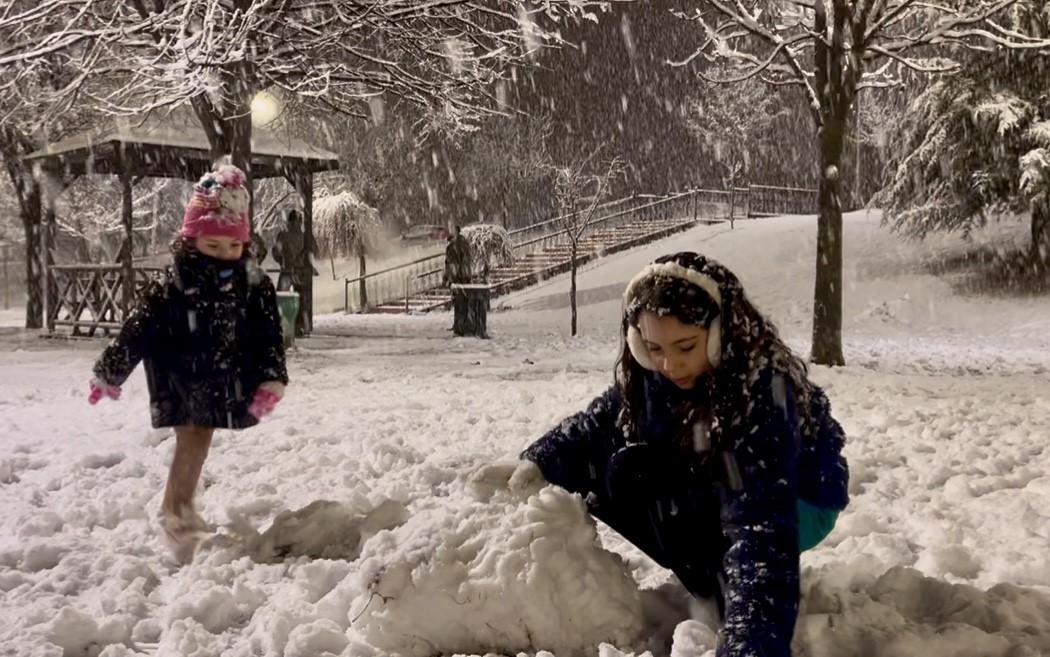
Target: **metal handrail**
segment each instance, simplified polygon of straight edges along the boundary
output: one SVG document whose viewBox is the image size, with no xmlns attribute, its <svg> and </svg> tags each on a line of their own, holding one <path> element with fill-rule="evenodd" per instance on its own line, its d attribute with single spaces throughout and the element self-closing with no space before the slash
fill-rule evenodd
<svg viewBox="0 0 1050 657">
<path fill-rule="evenodd" d="M 359 276 L 344 278 L 344 312 L 350 312 L 351 285 L 366 286 L 373 283 L 372 292 L 365 290 L 371 302 L 377 304 L 387 303 L 393 298 L 403 298 L 407 310 L 410 304 L 410 297 L 437 288 L 439 281 L 429 284 L 420 283 L 425 279 L 439 277 L 443 271 L 444 253 L 439 253 Z M 693 221 L 699 218 L 699 198 L 703 195 L 728 198 L 744 190 L 722 190 L 698 188 L 665 196 L 645 195 L 632 195 L 601 204 L 597 207 L 598 216 L 588 221 L 585 230 L 685 199 L 693 199 L 692 215 Z M 537 245 L 550 242 L 568 234 L 562 221 L 570 215 L 565 214 L 508 232 L 511 237 L 523 237 L 530 233 L 542 232 L 513 243 L 512 248 L 517 257 L 522 257 Z M 633 201 L 645 202 L 607 213 L 605 211 Z M 767 188 L 779 191 L 815 191 L 790 188 Z M 383 277 L 389 281 L 381 284 L 378 277 Z M 404 272 L 403 277 L 397 276 L 397 272 Z"/>
<path fill-rule="evenodd" d="M 753 184 L 744 189 L 764 189 L 781 191 L 800 192 L 816 194 L 819 193 L 819 189 L 781 186 L 763 185 L 757 184 Z"/>
<path fill-rule="evenodd" d="M 654 207 L 703 191 L 714 193 L 723 193 L 717 190 L 697 190 L 689 191 L 662 197 L 648 195 L 658 200 L 626 210 L 598 217 L 589 221 L 583 229 L 586 230 L 591 227 L 613 219 L 626 216 L 647 208 Z M 512 249 L 516 251 L 541 242 L 568 232 L 564 225 L 559 225 L 557 229 L 553 232 L 512 245 Z M 416 280 L 442 272 L 441 268 L 428 271 L 415 275 Z M 599 207 L 607 206 L 636 198 L 645 198 L 640 195 L 625 198 L 598 206 Z M 559 218 L 542 223 L 548 224 L 565 219 L 570 215 L 563 215 Z M 533 227 L 540 225 L 535 223 Z"/>
</svg>

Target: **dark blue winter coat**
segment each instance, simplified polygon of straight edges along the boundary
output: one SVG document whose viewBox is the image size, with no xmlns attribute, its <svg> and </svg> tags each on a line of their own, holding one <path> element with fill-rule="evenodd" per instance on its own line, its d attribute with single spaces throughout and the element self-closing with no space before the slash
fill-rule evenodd
<svg viewBox="0 0 1050 657">
<path fill-rule="evenodd" d="M 798 407 L 794 389 L 780 374 L 764 370 L 752 386 L 746 422 L 729 429 L 720 460 L 728 463 L 721 481 L 696 481 L 696 486 L 716 485 L 721 505 L 721 529 L 729 547 L 722 562 L 726 608 L 722 642 L 718 650 L 719 657 L 789 657 L 799 599 L 798 500 L 821 509 L 842 509 L 847 505 L 848 470 L 842 454 L 844 432 L 831 415 L 827 397 L 817 388 L 809 401 L 815 435 L 800 436 Z M 621 407 L 619 391 L 615 386 L 594 400 L 585 411 L 570 417 L 527 449 L 522 456 L 536 462 L 548 481 L 583 495 L 601 485 L 593 479 L 614 452 L 628 444 L 617 422 Z M 649 373 L 645 380 L 646 406 L 638 427 L 643 441 L 656 443 L 673 441 L 673 406 L 685 394 L 657 373 Z"/>
<path fill-rule="evenodd" d="M 122 385 L 140 361 L 144 362 L 151 401 L 151 421 L 156 428 L 186 425 L 241 429 L 258 423 L 247 410 L 260 384 L 269 381 L 288 382 L 275 290 L 273 284 L 249 257 L 229 264 L 192 252 L 179 254 L 160 280 L 150 282 L 116 339 L 105 349 L 94 367 L 95 376 L 110 385 Z"/>
</svg>

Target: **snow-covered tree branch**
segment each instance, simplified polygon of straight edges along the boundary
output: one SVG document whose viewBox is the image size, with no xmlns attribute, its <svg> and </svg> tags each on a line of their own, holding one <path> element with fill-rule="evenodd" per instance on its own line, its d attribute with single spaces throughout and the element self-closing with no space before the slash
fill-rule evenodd
<svg viewBox="0 0 1050 657">
<path fill-rule="evenodd" d="M 715 159 L 723 168 L 723 184 L 728 190 L 739 185 L 747 178 L 753 152 L 761 151 L 769 141 L 774 120 L 784 111 L 780 95 L 770 92 L 760 80 L 752 79 L 738 84 L 726 85 L 710 82 L 706 79 L 698 83 L 687 119 L 690 128 L 712 151 Z"/>
<path fill-rule="evenodd" d="M 1047 54 L 1025 49 L 1000 49 L 993 52 L 975 51 L 966 54 L 959 74 L 935 79 L 911 105 L 892 143 L 893 158 L 890 164 L 890 178 L 876 200 L 886 210 L 886 220 L 903 232 L 920 238 L 932 231 L 959 231 L 965 234 L 983 225 L 990 217 L 1007 214 L 1031 217 L 1031 264 L 1038 270 L 1050 270 L 1050 107 L 1043 72 Z M 1021 2 L 1001 31 L 1028 41 L 1050 37 L 1050 18 L 1040 2 Z"/>
<path fill-rule="evenodd" d="M 719 62 L 727 72 L 718 78 L 702 70 L 698 73 L 708 79 L 729 84 L 759 79 L 773 86 L 799 86 L 804 90 L 820 148 L 819 220 L 812 357 L 815 362 L 829 365 L 844 364 L 841 342 L 842 308 L 842 221 L 840 172 L 846 134 L 858 90 L 865 87 L 886 87 L 899 83 L 902 69 L 925 73 L 954 70 L 958 65 L 950 56 L 959 48 L 974 49 L 989 48 L 1050 51 L 1050 40 L 1034 37 L 1003 22 L 1019 0 L 946 0 L 937 4 L 907 0 L 815 0 L 807 2 L 708 0 L 699 8 L 679 15 L 701 27 L 703 42 L 692 56 L 677 64 L 686 65 L 694 61 Z"/>
<path fill-rule="evenodd" d="M 488 282 L 489 273 L 493 268 L 506 264 L 513 263 L 515 257 L 511 240 L 508 231 L 502 226 L 491 224 L 473 224 L 462 228 L 462 234 L 470 245 L 470 251 L 472 255 L 472 265 L 476 274 L 480 274 L 483 281 Z"/>
<path fill-rule="evenodd" d="M 57 55 L 75 64 L 87 74 L 104 73 L 112 84 L 109 89 L 88 91 L 79 80 L 74 83 L 91 101 L 111 112 L 136 112 L 192 100 L 199 114 L 223 117 L 244 109 L 255 93 L 268 88 L 306 99 L 334 111 L 349 111 L 361 101 L 386 93 L 435 111 L 436 122 L 453 128 L 495 110 L 491 84 L 502 78 L 509 64 L 523 62 L 535 49 L 562 43 L 555 27 L 558 20 L 583 18 L 604 4 L 593 0 L 553 1 L 534 6 L 522 1 L 455 1 L 408 3 L 396 0 L 356 3 L 324 0 L 179 0 L 158 3 L 141 0 L 102 0 L 90 3 L 48 0 L 37 5 L 19 0 L 8 0 L 0 4 L 0 32 L 5 38 L 0 53 L 0 69 L 16 72 L 7 87 L 30 67 Z"/>
</svg>

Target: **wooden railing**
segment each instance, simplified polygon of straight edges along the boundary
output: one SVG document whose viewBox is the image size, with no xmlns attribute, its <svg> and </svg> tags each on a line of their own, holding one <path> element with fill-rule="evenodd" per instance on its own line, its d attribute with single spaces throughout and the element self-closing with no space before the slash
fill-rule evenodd
<svg viewBox="0 0 1050 657">
<path fill-rule="evenodd" d="M 54 294 L 49 296 L 46 323 L 48 331 L 53 333 L 57 327 L 69 327 L 73 336 L 94 336 L 100 332 L 106 335 L 118 330 L 150 281 L 159 276 L 164 269 L 157 267 L 138 267 L 130 269 L 132 278 L 129 298 L 124 296 L 125 268 L 121 265 L 54 265 L 49 268 L 49 282 Z"/>
</svg>

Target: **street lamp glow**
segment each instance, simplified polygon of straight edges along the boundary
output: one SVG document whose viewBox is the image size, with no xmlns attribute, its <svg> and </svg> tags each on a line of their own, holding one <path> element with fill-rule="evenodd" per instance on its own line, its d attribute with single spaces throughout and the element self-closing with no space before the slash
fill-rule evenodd
<svg viewBox="0 0 1050 657">
<path fill-rule="evenodd" d="M 277 100 L 271 95 L 266 92 L 259 92 L 253 99 L 251 103 L 251 112 L 253 124 L 257 126 L 263 126 L 271 122 L 278 116 L 280 109 Z"/>
</svg>

